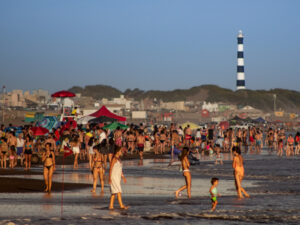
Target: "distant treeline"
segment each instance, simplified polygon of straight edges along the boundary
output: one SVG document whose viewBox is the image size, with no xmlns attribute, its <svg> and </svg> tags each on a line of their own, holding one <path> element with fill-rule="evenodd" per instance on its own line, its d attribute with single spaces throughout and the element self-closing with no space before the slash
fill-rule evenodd
<svg viewBox="0 0 300 225">
<path fill-rule="evenodd" d="M 104 85 L 88 85 L 83 88 L 78 86 L 74 86 L 69 90 L 75 93 L 80 93 L 84 96 L 89 96 L 95 99 L 109 98 L 119 97 L 122 93 L 126 97 L 136 99 L 134 100 L 149 99 L 154 99 L 161 100 L 165 102 L 172 101 L 197 101 L 218 102 L 222 102 L 244 106 L 248 105 L 266 111 L 273 111 L 274 105 L 274 94 L 276 94 L 276 106 L 278 110 L 280 108 L 286 111 L 293 111 L 295 112 L 300 109 L 300 92 L 284 89 L 258 90 L 243 90 L 235 91 L 214 85 L 204 85 L 193 87 L 189 89 L 177 89 L 170 91 L 161 91 L 155 90 L 145 91 L 138 89 L 128 89 L 124 92 L 121 91 L 113 87 Z"/>
</svg>

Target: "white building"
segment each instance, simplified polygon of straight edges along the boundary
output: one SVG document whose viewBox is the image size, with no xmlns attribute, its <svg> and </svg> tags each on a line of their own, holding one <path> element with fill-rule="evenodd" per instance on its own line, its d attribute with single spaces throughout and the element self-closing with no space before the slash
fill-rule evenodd
<svg viewBox="0 0 300 225">
<path fill-rule="evenodd" d="M 202 106 L 202 110 L 208 110 L 210 112 L 218 112 L 219 110 L 219 104 L 217 103 L 212 103 L 204 101 Z"/>
</svg>

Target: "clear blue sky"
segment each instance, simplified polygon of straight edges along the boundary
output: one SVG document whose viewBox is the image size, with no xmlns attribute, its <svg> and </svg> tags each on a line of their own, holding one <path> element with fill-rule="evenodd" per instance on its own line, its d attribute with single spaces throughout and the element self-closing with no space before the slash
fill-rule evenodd
<svg viewBox="0 0 300 225">
<path fill-rule="evenodd" d="M 8 89 L 32 89 L 43 88 L 52 91 L 70 88 L 74 85 L 107 84 L 123 90 L 130 88 L 169 90 L 177 88 L 185 88 L 205 84 L 214 84 L 235 90 L 236 76 L 236 53 L 237 49 L 236 38 L 239 29 L 243 30 L 245 37 L 245 71 L 247 88 L 254 89 L 286 88 L 300 91 L 300 0 L 182 0 L 106 0 L 62 0 L 18 0 L 0 0 L 0 85 L 6 85 Z"/>
</svg>

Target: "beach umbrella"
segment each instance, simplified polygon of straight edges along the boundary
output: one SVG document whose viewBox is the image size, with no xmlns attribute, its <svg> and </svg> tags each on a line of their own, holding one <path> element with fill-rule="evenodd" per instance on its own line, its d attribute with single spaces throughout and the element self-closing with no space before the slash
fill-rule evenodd
<svg viewBox="0 0 300 225">
<path fill-rule="evenodd" d="M 190 122 L 187 122 L 180 125 L 184 130 L 188 125 L 189 125 L 192 130 L 199 129 L 200 127 L 200 126 L 194 123 Z"/>
<path fill-rule="evenodd" d="M 114 122 L 110 124 L 103 127 L 103 129 L 115 130 L 116 129 L 119 127 L 124 130 L 128 128 L 129 127 L 125 125 L 117 122 Z"/>
<path fill-rule="evenodd" d="M 102 116 L 89 120 L 89 123 L 97 123 L 95 124 L 99 123 L 110 122 L 115 122 L 116 120 L 116 119 L 104 116 Z"/>
<path fill-rule="evenodd" d="M 50 131 L 52 131 L 52 129 L 57 129 L 59 127 L 60 123 L 57 118 L 58 117 L 52 116 L 48 116 L 44 117 L 41 121 L 40 120 L 37 124 L 38 127 L 43 127 L 49 130 Z"/>
<path fill-rule="evenodd" d="M 50 132 L 49 131 L 49 130 L 43 127 L 32 127 L 31 130 L 32 131 L 34 136 L 42 136 Z"/>
<path fill-rule="evenodd" d="M 63 90 L 52 94 L 51 97 L 64 98 L 69 97 L 73 97 L 77 96 L 73 93 L 68 91 Z"/>
</svg>

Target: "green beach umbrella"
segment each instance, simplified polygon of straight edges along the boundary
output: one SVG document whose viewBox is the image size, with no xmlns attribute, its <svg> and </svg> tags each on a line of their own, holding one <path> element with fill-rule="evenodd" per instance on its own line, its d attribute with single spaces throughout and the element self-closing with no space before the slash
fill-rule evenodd
<svg viewBox="0 0 300 225">
<path fill-rule="evenodd" d="M 116 127 L 120 127 L 120 128 L 125 130 L 126 129 L 129 127 L 125 125 L 117 122 L 114 122 L 110 124 L 103 127 L 105 129 L 114 130 L 118 128 Z"/>
</svg>

